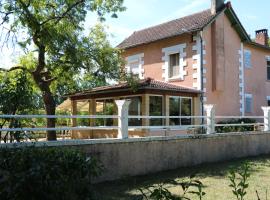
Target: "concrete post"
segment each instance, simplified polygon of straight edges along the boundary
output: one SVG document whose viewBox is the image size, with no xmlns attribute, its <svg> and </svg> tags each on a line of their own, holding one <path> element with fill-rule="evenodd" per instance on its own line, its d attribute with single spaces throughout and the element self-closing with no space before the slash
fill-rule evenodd
<svg viewBox="0 0 270 200">
<path fill-rule="evenodd" d="M 210 104 L 208 105 L 204 105 L 204 108 L 206 112 L 207 120 L 207 134 L 211 134 L 215 133 L 215 105 L 210 105 Z"/>
<path fill-rule="evenodd" d="M 118 108 L 118 117 L 119 115 L 118 124 L 118 134 L 117 138 L 121 139 L 125 139 L 128 138 L 128 114 L 129 106 L 131 101 L 129 100 L 117 100 L 115 101 Z"/>
<path fill-rule="evenodd" d="M 264 131 L 270 131 L 270 107 L 262 107 L 262 109 L 264 113 Z"/>
</svg>

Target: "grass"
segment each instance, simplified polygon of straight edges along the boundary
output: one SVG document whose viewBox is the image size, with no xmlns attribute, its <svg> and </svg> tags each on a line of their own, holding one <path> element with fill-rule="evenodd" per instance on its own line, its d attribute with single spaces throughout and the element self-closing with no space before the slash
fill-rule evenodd
<svg viewBox="0 0 270 200">
<path fill-rule="evenodd" d="M 243 163 L 248 162 L 251 167 L 251 176 L 248 181 L 249 186 L 245 200 L 256 200 L 256 190 L 257 190 L 262 200 L 266 200 L 267 191 L 269 191 L 268 199 L 270 200 L 270 155 L 253 158 L 250 158 L 220 163 L 210 164 L 206 164 L 199 166 L 187 168 L 182 168 L 175 170 L 137 177 L 129 177 L 119 181 L 103 183 L 95 185 L 97 192 L 97 198 L 104 200 L 136 200 L 141 199 L 138 189 L 162 183 L 166 184 L 166 188 L 170 190 L 174 194 L 179 194 L 180 188 L 169 183 L 170 180 L 181 180 L 187 178 L 192 174 L 196 174 L 196 178 L 203 182 L 205 194 L 204 200 L 231 200 L 235 199 L 228 185 L 229 185 L 228 173 L 230 169 L 234 168 L 235 169 L 239 168 Z"/>
</svg>

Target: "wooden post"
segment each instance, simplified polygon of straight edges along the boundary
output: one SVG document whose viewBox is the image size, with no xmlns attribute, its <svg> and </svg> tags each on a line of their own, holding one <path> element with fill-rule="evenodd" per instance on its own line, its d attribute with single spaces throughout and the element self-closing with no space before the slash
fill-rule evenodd
<svg viewBox="0 0 270 200">
<path fill-rule="evenodd" d="M 142 116 L 149 116 L 149 103 L 150 97 L 149 99 L 149 94 L 143 94 L 142 97 Z M 150 125 L 149 120 L 150 119 L 143 118 L 142 121 L 142 126 L 148 126 Z"/>
<path fill-rule="evenodd" d="M 89 102 L 89 115 L 96 115 L 96 100 L 94 99 L 90 99 Z M 95 119 L 90 119 L 89 122 L 90 127 L 91 126 L 95 126 Z"/>
<path fill-rule="evenodd" d="M 164 95 L 163 97 L 164 101 L 164 105 L 165 109 L 164 107 L 164 112 L 165 116 L 169 117 L 170 116 L 169 103 L 170 97 L 168 95 Z M 170 124 L 170 120 L 171 119 L 167 118 L 165 120 L 165 126 L 169 126 Z"/>
<path fill-rule="evenodd" d="M 73 100 L 71 102 L 71 114 L 73 115 L 77 115 L 77 101 Z M 72 118 L 72 127 L 76 127 L 77 125 L 77 119 L 76 118 Z"/>
</svg>

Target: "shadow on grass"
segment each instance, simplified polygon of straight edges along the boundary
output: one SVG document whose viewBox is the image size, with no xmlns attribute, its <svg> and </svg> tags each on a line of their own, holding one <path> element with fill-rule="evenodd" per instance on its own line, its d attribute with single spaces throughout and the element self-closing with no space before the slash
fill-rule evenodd
<svg viewBox="0 0 270 200">
<path fill-rule="evenodd" d="M 270 155 L 266 155 L 268 156 L 253 157 L 242 159 L 234 160 L 226 162 L 204 164 L 192 167 L 179 168 L 179 169 L 167 171 L 141 176 L 131 177 L 127 177 L 117 181 L 101 183 L 94 186 L 97 192 L 97 199 L 108 200 L 137 200 L 142 199 L 139 191 L 138 190 L 139 188 L 143 188 L 155 185 L 161 183 L 171 185 L 171 180 L 177 180 L 186 178 L 191 175 L 196 174 L 196 179 L 201 179 L 211 177 L 218 179 L 222 179 L 227 178 L 228 172 L 232 169 L 237 169 L 241 167 L 244 163 L 248 163 L 250 166 L 251 174 L 257 172 L 263 167 L 270 167 Z"/>
</svg>

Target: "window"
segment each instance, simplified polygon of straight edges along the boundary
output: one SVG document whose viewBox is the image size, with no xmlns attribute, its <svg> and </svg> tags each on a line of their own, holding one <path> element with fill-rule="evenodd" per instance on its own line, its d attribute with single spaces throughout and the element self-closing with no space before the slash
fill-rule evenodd
<svg viewBox="0 0 270 200">
<path fill-rule="evenodd" d="M 139 75 L 139 61 L 136 61 L 129 63 L 129 67 L 130 71 L 129 72 L 135 75 Z"/>
<path fill-rule="evenodd" d="M 267 106 L 270 106 L 270 96 L 267 96 Z"/>
<path fill-rule="evenodd" d="M 96 114 L 99 115 L 115 115 L 117 113 L 116 108 L 116 106 L 113 100 L 111 99 L 108 99 L 104 100 L 97 100 L 96 105 L 97 103 L 96 110 L 97 108 Z M 95 122 L 97 126 L 112 126 L 113 124 L 113 119 L 110 118 L 108 119 L 103 118 L 105 119 L 95 119 Z"/>
<path fill-rule="evenodd" d="M 245 50 L 244 53 L 244 66 L 247 68 L 251 68 L 252 67 L 251 62 L 251 51 L 247 50 Z"/>
<path fill-rule="evenodd" d="M 176 77 L 180 75 L 179 66 L 179 53 L 175 53 L 177 54 L 173 54 L 169 55 L 169 78 L 171 78 Z"/>
<path fill-rule="evenodd" d="M 252 113 L 253 109 L 252 110 L 253 106 L 253 98 L 251 94 L 245 94 L 245 112 L 248 113 Z"/>
<path fill-rule="evenodd" d="M 140 116 L 142 115 L 141 106 L 141 101 L 142 101 L 141 97 L 130 97 L 132 98 L 127 98 L 131 100 L 131 102 L 129 106 L 129 115 L 132 116 Z M 142 120 L 143 119 L 139 118 L 128 119 L 129 123 L 128 121 L 129 126 L 141 126 L 142 124 Z"/>
<path fill-rule="evenodd" d="M 127 64 L 126 68 L 127 72 L 128 73 L 132 73 L 134 75 L 138 76 L 138 78 L 143 79 L 143 68 L 142 70 L 144 62 L 143 61 L 144 54 L 142 53 L 140 54 L 138 54 L 130 56 L 126 58 Z"/>
<path fill-rule="evenodd" d="M 169 112 L 170 116 L 191 116 L 192 114 L 192 100 L 191 98 L 179 97 L 170 97 L 169 104 Z M 190 125 L 192 124 L 192 120 L 189 118 L 184 118 L 180 119 L 174 118 L 176 119 L 171 118 L 170 121 L 170 125 Z"/>
<path fill-rule="evenodd" d="M 267 64 L 267 80 L 270 80 L 270 61 L 268 59 Z"/>
<path fill-rule="evenodd" d="M 149 103 L 149 115 L 152 116 L 162 116 L 163 112 L 162 113 L 163 107 L 163 100 L 162 96 L 150 96 Z M 161 126 L 163 125 L 162 121 L 164 121 L 161 119 L 150 119 L 150 126 Z"/>
</svg>

